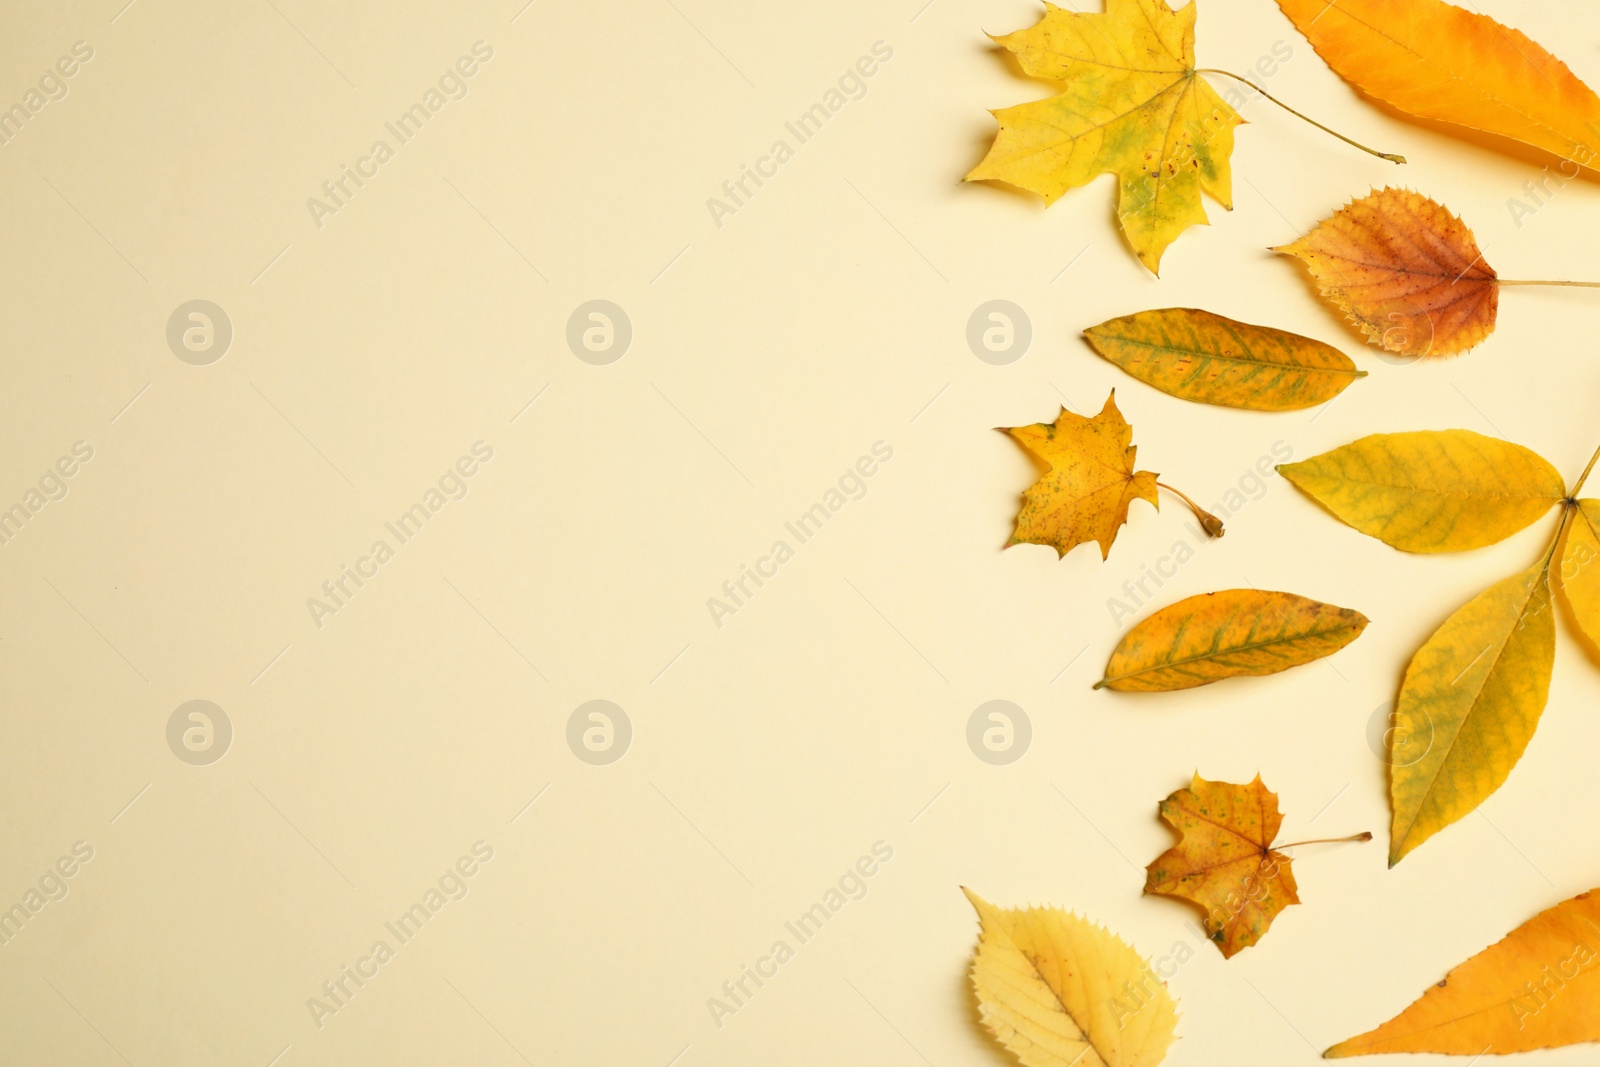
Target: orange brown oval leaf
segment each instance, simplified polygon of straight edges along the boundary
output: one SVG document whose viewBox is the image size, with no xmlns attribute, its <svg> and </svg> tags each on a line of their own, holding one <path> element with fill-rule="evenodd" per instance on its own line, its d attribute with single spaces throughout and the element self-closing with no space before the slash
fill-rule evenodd
<svg viewBox="0 0 1600 1067">
<path fill-rule="evenodd" d="M 1495 328 L 1498 296 L 1497 274 L 1483 259 L 1469 228 L 1442 205 L 1410 190 L 1386 188 L 1348 204 L 1293 243 L 1272 249 L 1302 259 L 1323 297 L 1338 306 L 1373 344 L 1397 354 L 1413 356 L 1446 356 L 1464 352 L 1487 338 Z"/>
<path fill-rule="evenodd" d="M 1249 785 L 1207 781 L 1195 773 L 1190 787 L 1173 793 L 1159 804 L 1160 817 L 1179 833 L 1180 841 L 1148 866 L 1145 893 L 1175 896 L 1191 901 L 1204 912 L 1204 931 L 1226 958 L 1258 942 L 1284 907 L 1300 903 L 1289 857 L 1270 848 L 1282 824 L 1277 795 L 1265 787 L 1258 775 Z"/>
<path fill-rule="evenodd" d="M 1108 661 L 1103 679 L 1094 686 L 1127 692 L 1160 692 L 1187 689 L 1231 677 L 1268 675 L 1328 656 L 1357 639 L 1369 622 L 1360 612 L 1320 602 L 1291 593 L 1238 588 L 1190 597 L 1162 609 L 1135 626 L 1119 643 Z"/>
</svg>

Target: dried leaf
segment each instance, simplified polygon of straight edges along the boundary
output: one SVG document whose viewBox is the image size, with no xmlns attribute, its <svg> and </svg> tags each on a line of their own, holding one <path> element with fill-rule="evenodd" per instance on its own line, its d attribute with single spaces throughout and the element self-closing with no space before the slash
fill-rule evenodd
<svg viewBox="0 0 1600 1067">
<path fill-rule="evenodd" d="M 1194 71 L 1195 2 L 1174 11 L 1164 0 L 1107 0 L 1105 13 L 1080 14 L 1046 3 L 1044 19 L 1032 27 L 994 40 L 1012 52 L 1027 75 L 1063 83 L 1063 92 L 1054 97 L 992 112 L 1001 126 L 989 153 L 967 176 L 967 180 L 995 179 L 1040 194 L 1048 203 L 1108 172 L 1119 177 L 1118 218 L 1137 257 L 1154 272 L 1166 247 L 1187 227 L 1207 222 L 1200 195 L 1202 190 L 1231 210 L 1231 157 L 1234 127 L 1244 120 Z"/>
<path fill-rule="evenodd" d="M 1543 458 L 1522 446 L 1463 430 L 1375 434 L 1304 461 L 1279 466 L 1277 470 L 1347 524 L 1394 547 L 1419 554 L 1458 551 L 1491 545 L 1530 525 L 1567 495 L 1561 475 Z"/>
<path fill-rule="evenodd" d="M 1174 396 L 1203 403 L 1265 411 L 1298 410 L 1322 403 L 1341 393 L 1353 380 L 1365 376 L 1348 357 L 1332 346 L 1285 331 L 1242 323 L 1198 309 L 1171 308 L 1147 311 L 1114 319 L 1083 331 L 1091 346 L 1102 356 L 1140 380 Z"/>
<path fill-rule="evenodd" d="M 1356 639 L 1369 622 L 1363 614 L 1283 592 L 1237 589 L 1190 597 L 1162 609 L 1138 624 L 1119 642 L 1107 665 L 1104 678 L 1094 686 L 1121 691 L 1154 692 L 1192 688 L 1229 677 L 1267 675 L 1328 656 Z"/>
<path fill-rule="evenodd" d="M 1493 945 L 1459 965 L 1398 1016 L 1374 1030 L 1335 1045 L 1323 1054 L 1328 1059 L 1380 1053 L 1431 1052 L 1480 1057 L 1600 1041 L 1600 953 L 1600 896 L 1593 889 L 1538 914 Z"/>
<path fill-rule="evenodd" d="M 1395 710 L 1393 738 L 1428 736 L 1432 743 L 1420 754 L 1410 745 L 1404 760 L 1391 760 L 1392 827 L 1389 863 L 1393 865 L 1439 831 L 1473 811 L 1504 782 L 1531 739 L 1548 698 L 1555 650 L 1555 631 L 1546 564 L 1542 564 L 1495 584 L 1457 611 L 1428 640 L 1409 663 Z"/>
<path fill-rule="evenodd" d="M 1412 115 L 1462 126 L 1525 143 L 1587 166 L 1594 158 L 1600 98 L 1559 60 L 1525 35 L 1486 16 L 1437 0 L 1279 0 L 1279 5 L 1331 68 L 1364 92 Z"/>
<path fill-rule="evenodd" d="M 1443 206 L 1410 190 L 1386 188 L 1348 204 L 1293 243 L 1273 249 L 1302 259 L 1324 298 L 1336 304 L 1372 343 L 1392 352 L 1414 356 L 1448 356 L 1467 350 L 1485 339 L 1495 328 L 1499 288 L 1495 271 L 1484 261 L 1470 230 Z"/>
<path fill-rule="evenodd" d="M 1105 559 L 1133 500 L 1142 499 L 1159 508 L 1155 473 L 1134 470 L 1136 450 L 1131 444 L 1132 429 L 1116 407 L 1113 390 L 1100 413 L 1091 420 L 1062 409 L 1055 423 L 1005 429 L 1008 433 L 1050 468 L 1025 494 L 1008 547 L 1022 542 L 1053 546 L 1061 557 L 1080 543 L 1097 542 Z"/>
<path fill-rule="evenodd" d="M 1287 906 L 1300 903 L 1289 857 L 1272 849 L 1282 822 L 1277 795 L 1265 787 L 1259 776 L 1247 785 L 1208 781 L 1195 774 L 1189 788 L 1176 791 L 1160 803 L 1160 816 L 1180 835 L 1179 843 L 1149 864 L 1144 892 L 1180 897 L 1192 901 L 1204 911 L 1203 928 L 1226 958 L 1258 942 L 1278 914 Z"/>
<path fill-rule="evenodd" d="M 1571 521 L 1562 550 L 1558 584 L 1580 630 L 1596 651 L 1600 649 L 1600 500 L 1586 499 L 1577 502 L 1577 510 Z"/>
<path fill-rule="evenodd" d="M 971 972 L 983 1025 L 1027 1067 L 1153 1067 L 1163 1059 L 1173 1039 L 1177 1019 L 1176 1004 L 1147 961 L 1125 942 L 1099 925 L 1057 908 L 1000 909 L 963 888 L 980 917 L 981 933 Z"/>
</svg>

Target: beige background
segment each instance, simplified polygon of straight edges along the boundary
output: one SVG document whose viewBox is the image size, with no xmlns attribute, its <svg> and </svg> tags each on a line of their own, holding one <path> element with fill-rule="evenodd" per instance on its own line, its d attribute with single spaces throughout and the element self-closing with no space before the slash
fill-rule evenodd
<svg viewBox="0 0 1600 1067">
<path fill-rule="evenodd" d="M 1220 501 L 1278 441 L 1301 459 L 1374 430 L 1463 427 L 1525 443 L 1574 475 L 1596 443 L 1596 300 L 1578 291 L 1509 292 L 1494 339 L 1448 363 L 1384 363 L 1313 298 L 1293 266 L 1265 252 L 1372 185 L 1401 181 L 1449 203 L 1506 277 L 1599 277 L 1600 188 L 1573 183 L 1518 227 L 1506 205 L 1542 167 L 1399 120 L 1354 97 L 1266 0 L 1204 0 L 1200 62 L 1242 71 L 1282 41 L 1293 51 L 1268 88 L 1351 135 L 1413 159 L 1400 171 L 1255 102 L 1236 141 L 1236 210 L 1182 236 L 1153 280 L 1114 232 L 1108 178 L 1056 204 L 959 182 L 993 133 L 987 111 L 1048 92 L 1008 70 L 981 35 L 1028 25 L 1039 9 L 1025 0 L 743 6 L 706 0 L 385 6 L 270 0 L 7 5 L 0 17 L 0 103 L 17 101 L 80 39 L 94 56 L 0 153 L 7 341 L 0 435 L 0 502 L 9 508 L 78 440 L 94 455 L 0 552 L 0 682 L 5 720 L 0 903 L 18 902 L 80 840 L 94 855 L 0 952 L 0 1059 L 15 1064 L 934 1064 L 1005 1063 L 975 1024 L 964 975 L 976 928 L 961 883 L 999 903 L 1058 902 L 1105 922 L 1150 956 L 1199 949 L 1169 983 L 1184 1012 L 1171 1064 L 1309 1064 L 1323 1047 L 1386 1019 L 1452 966 L 1542 908 L 1600 882 L 1581 819 L 1599 736 L 1600 675 L 1565 625 L 1545 724 L 1509 783 L 1476 814 L 1389 873 L 1382 843 L 1307 851 L 1297 869 L 1303 897 L 1261 945 L 1228 962 L 1197 940 L 1180 903 L 1140 898 L 1141 867 L 1170 843 L 1154 805 L 1192 772 L 1276 788 L 1293 837 L 1387 830 L 1384 769 L 1367 741 L 1410 653 L 1458 603 L 1537 556 L 1555 517 L 1491 550 L 1439 558 L 1408 557 L 1341 527 L 1276 478 L 1158 592 L 1159 601 L 1244 584 L 1290 589 L 1367 612 L 1367 635 L 1332 660 L 1279 676 L 1147 701 L 1089 690 L 1119 631 L 1105 604 L 1185 538 L 1182 509 L 1138 506 L 1111 554 L 999 548 L 1033 468 L 994 428 L 1096 409 L 1114 386 L 1147 466 L 1207 502 Z M 1372 373 L 1327 409 L 1272 417 L 1181 404 L 1090 355 L 1076 332 L 1115 314 L 1192 305 L 1336 342 Z M 320 229 L 305 204 L 480 39 L 494 57 Z M 720 229 L 705 203 L 880 40 L 894 57 Z M 894 858 L 735 1015 L 716 1026 L 706 1005 L 879 840 Z M 894 457 L 720 629 L 705 605 L 880 439 Z M 481 439 L 494 457 L 320 629 L 305 605 Z M 494 858 L 320 1028 L 307 1005 L 481 839 Z M 1600 10 L 1481 1 L 1600 85 Z M 980 363 L 964 340 L 972 309 L 1000 297 L 1028 311 L 1033 347 L 1009 367 Z M 1026 709 L 1032 748 L 1009 767 L 980 763 L 964 739 L 973 708 L 1000 697 Z M 624 307 L 634 338 L 621 361 L 593 367 L 567 350 L 567 317 L 595 297 Z M 635 731 L 624 759 L 590 767 L 567 748 L 567 718 L 591 698 L 617 702 Z M 194 367 L 167 349 L 168 316 L 197 297 L 224 308 L 235 334 L 221 361 Z M 195 767 L 167 747 L 168 717 L 193 698 L 222 707 L 235 732 L 224 759 Z M 1594 1053 L 1567 1049 L 1539 1062 L 1578 1065 Z"/>
</svg>

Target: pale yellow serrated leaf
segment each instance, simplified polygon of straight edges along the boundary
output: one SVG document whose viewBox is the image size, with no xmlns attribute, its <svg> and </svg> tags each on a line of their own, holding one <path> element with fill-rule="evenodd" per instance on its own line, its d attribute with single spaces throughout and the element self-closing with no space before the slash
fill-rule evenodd
<svg viewBox="0 0 1600 1067">
<path fill-rule="evenodd" d="M 971 974 L 981 1017 L 987 1029 L 1027 1067 L 1153 1067 L 1163 1059 L 1173 1039 L 1177 1018 L 1175 1003 L 1146 960 L 1125 942 L 1102 927 L 1058 908 L 1001 909 L 963 888 L 980 917 L 981 935 Z"/>
</svg>

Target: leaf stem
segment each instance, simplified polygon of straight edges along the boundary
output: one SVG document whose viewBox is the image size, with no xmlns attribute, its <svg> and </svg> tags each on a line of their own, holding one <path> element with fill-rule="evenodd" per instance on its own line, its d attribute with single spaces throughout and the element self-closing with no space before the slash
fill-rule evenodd
<svg viewBox="0 0 1600 1067">
<path fill-rule="evenodd" d="M 1193 512 L 1199 520 L 1203 529 L 1211 538 L 1221 538 L 1225 532 L 1223 521 L 1203 509 L 1184 493 L 1176 488 L 1161 482 L 1157 480 L 1157 486 L 1172 493 L 1181 499 Z"/>
<path fill-rule="evenodd" d="M 1214 74 L 1228 77 L 1245 84 L 1276 105 L 1315 127 L 1346 143 L 1367 153 L 1397 164 L 1407 163 L 1405 157 L 1397 154 L 1379 152 L 1339 133 L 1291 107 L 1243 77 L 1228 71 L 1214 68 L 1197 68 L 1195 74 Z"/>
<path fill-rule="evenodd" d="M 1552 286 L 1571 287 L 1600 288 L 1600 282 L 1588 281 L 1554 280 L 1519 280 L 1497 279 L 1495 283 L 1501 286 Z"/>
<path fill-rule="evenodd" d="M 1286 844 L 1271 845 L 1272 850 L 1281 850 L 1305 845 L 1325 843 L 1361 842 L 1373 840 L 1373 835 L 1370 830 L 1345 837 L 1307 840 Z"/>
<path fill-rule="evenodd" d="M 1578 480 L 1570 491 L 1569 496 L 1575 499 L 1593 470 L 1600 459 L 1600 449 L 1597 449 Z"/>
</svg>

